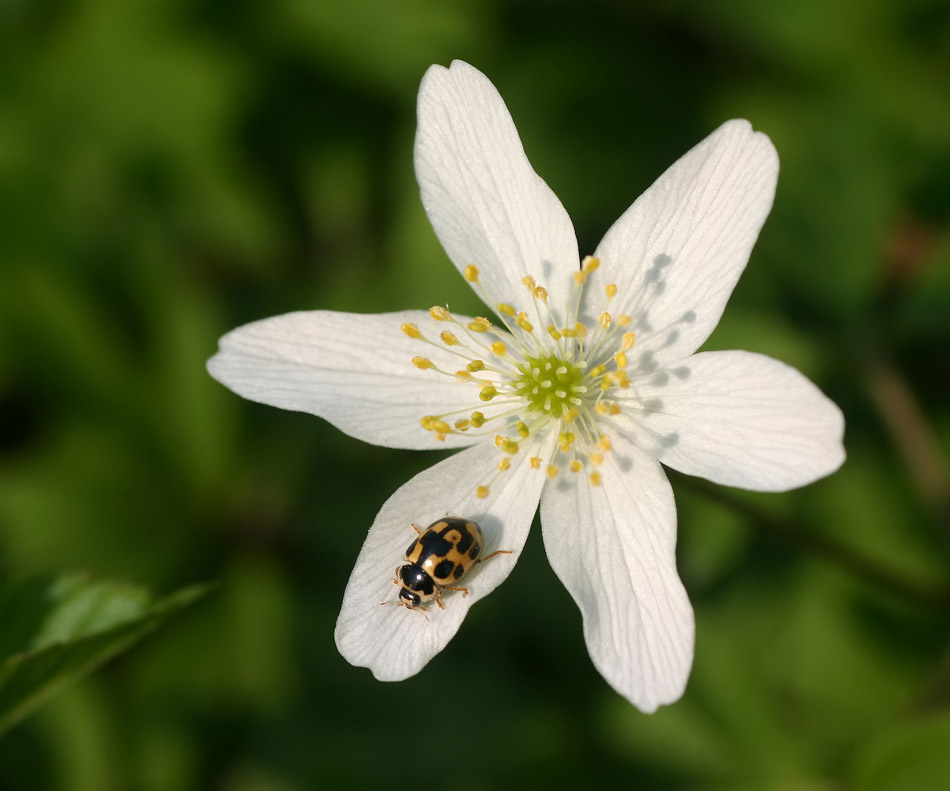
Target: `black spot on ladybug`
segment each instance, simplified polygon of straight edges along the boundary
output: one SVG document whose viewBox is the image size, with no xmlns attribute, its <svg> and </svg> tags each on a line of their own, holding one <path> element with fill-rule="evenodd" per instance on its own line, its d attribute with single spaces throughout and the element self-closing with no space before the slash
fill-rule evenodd
<svg viewBox="0 0 950 791">
<path fill-rule="evenodd" d="M 451 559 L 444 559 L 437 564 L 434 570 L 434 576 L 440 579 L 446 579 L 453 575 L 453 570 L 456 571 L 462 570 L 461 566 L 456 567 L 456 565 Z M 456 580 L 460 574 L 454 574 Z"/>
<path fill-rule="evenodd" d="M 454 570 L 453 575 L 454 579 L 457 581 L 464 575 L 466 570 L 464 564 L 457 564 Z"/>
</svg>

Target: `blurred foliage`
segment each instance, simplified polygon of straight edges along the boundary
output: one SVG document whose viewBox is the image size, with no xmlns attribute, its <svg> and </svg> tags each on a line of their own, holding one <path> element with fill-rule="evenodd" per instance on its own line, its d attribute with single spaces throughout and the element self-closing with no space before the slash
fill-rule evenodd
<svg viewBox="0 0 950 791">
<path fill-rule="evenodd" d="M 186 589 L 158 603 L 153 603 L 151 595 L 139 587 L 113 583 L 93 582 L 79 575 L 69 575 L 55 579 L 36 579 L 8 587 L 0 593 L 0 659 L 0 736 L 48 697 L 129 647 L 204 594 L 205 590 L 197 586 Z"/>
<path fill-rule="evenodd" d="M 7 580 L 77 570 L 166 590 L 214 578 L 221 591 L 164 633 L 54 700 L 0 741 L 0 788 L 268 790 L 397 786 L 424 772 L 447 766 L 459 791 L 534 783 L 583 786 L 620 780 L 642 788 L 935 788 L 946 783 L 950 677 L 948 580 L 950 400 L 950 8 L 944 0 L 832 0 L 828 1 L 410 0 L 331 3 L 324 0 L 3 0 L 0 17 L 0 572 Z M 746 348 L 778 356 L 806 372 L 846 410 L 849 460 L 838 475 L 783 496 L 732 492 L 674 476 L 680 515 L 680 568 L 697 611 L 696 670 L 683 701 L 646 717 L 618 698 L 590 666 L 576 609 L 547 566 L 537 530 L 507 585 L 471 613 L 457 639 L 416 678 L 389 686 L 344 663 L 331 634 L 346 578 L 377 508 L 394 489 L 435 457 L 368 447 L 316 420 L 243 402 L 207 377 L 203 366 L 219 335 L 238 324 L 295 309 L 389 310 L 443 303 L 474 311 L 474 298 L 446 261 L 419 205 L 411 159 L 415 90 L 427 66 L 460 57 L 483 69 L 505 95 L 535 167 L 559 195 L 576 223 L 582 254 L 667 165 L 726 118 L 747 117 L 774 140 L 783 162 L 776 205 L 723 321 L 706 348 Z M 436 719 L 434 698 L 449 688 L 458 702 L 457 722 Z"/>
</svg>

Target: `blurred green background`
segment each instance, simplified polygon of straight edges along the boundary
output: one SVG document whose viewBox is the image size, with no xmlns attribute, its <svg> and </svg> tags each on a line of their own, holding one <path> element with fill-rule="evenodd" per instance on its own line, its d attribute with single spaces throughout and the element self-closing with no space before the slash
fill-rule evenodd
<svg viewBox="0 0 950 791">
<path fill-rule="evenodd" d="M 1 0 L 0 31 L 0 572 L 5 579 L 71 571 L 131 581 L 164 593 L 195 582 L 219 581 L 218 590 L 175 623 L 54 700 L 0 741 L 0 789 L 216 789 L 240 791 L 419 786 L 447 777 L 455 790 L 619 782 L 637 788 L 929 789 L 950 778 L 950 689 L 947 456 L 950 428 L 950 5 L 939 0 L 738 1 L 374 0 Z M 393 490 L 437 456 L 367 447 L 314 418 L 247 403 L 214 382 L 203 369 L 221 334 L 239 324 L 291 310 L 322 308 L 369 312 L 444 304 L 469 312 L 478 304 L 443 254 L 419 204 L 411 161 L 416 89 L 427 66 L 459 57 L 484 70 L 506 98 L 533 163 L 574 217 L 582 255 L 668 164 L 728 117 L 745 117 L 772 138 L 783 161 L 776 204 L 728 311 L 706 348 L 745 348 L 778 356 L 811 376 L 846 412 L 848 461 L 839 474 L 801 491 L 753 495 L 673 477 L 680 517 L 679 566 L 697 613 L 697 661 L 684 699 L 650 717 L 612 693 L 588 662 L 577 611 L 547 565 L 537 529 L 508 584 L 472 611 L 458 637 L 417 678 L 384 685 L 337 655 L 331 634 L 346 580 L 375 512 Z M 448 693 L 455 715 L 437 716 Z"/>
</svg>

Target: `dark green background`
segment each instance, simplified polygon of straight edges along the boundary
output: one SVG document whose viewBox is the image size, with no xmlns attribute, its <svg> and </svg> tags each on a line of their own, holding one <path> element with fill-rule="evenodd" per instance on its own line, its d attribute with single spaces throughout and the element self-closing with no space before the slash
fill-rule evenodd
<svg viewBox="0 0 950 791">
<path fill-rule="evenodd" d="M 555 2 L 326 0 L 2 0 L 0 20 L 0 571 L 6 578 L 79 570 L 168 590 L 199 581 L 219 580 L 219 590 L 178 622 L 56 699 L 0 742 L 0 788 L 278 791 L 329 787 L 490 789 L 533 783 L 646 788 L 933 789 L 950 775 L 950 652 L 948 648 L 948 446 L 950 442 L 950 7 L 939 0 Z M 533 163 L 574 217 L 582 254 L 668 164 L 728 117 L 745 117 L 772 137 L 783 162 L 775 208 L 710 348 L 744 348 L 775 355 L 806 372 L 846 411 L 849 460 L 838 474 L 805 490 L 757 496 L 674 477 L 680 520 L 679 566 L 697 612 L 697 661 L 684 699 L 650 717 L 612 693 L 588 662 L 578 613 L 548 567 L 537 529 L 508 584 L 472 612 L 457 638 L 417 678 L 381 684 L 337 655 L 331 634 L 345 583 L 375 511 L 393 490 L 437 456 L 367 447 L 314 418 L 247 403 L 212 381 L 203 368 L 222 332 L 242 323 L 295 309 L 391 310 L 443 304 L 473 312 L 477 303 L 445 257 L 420 208 L 412 167 L 415 93 L 426 67 L 457 57 L 482 68 L 507 100 Z"/>
</svg>

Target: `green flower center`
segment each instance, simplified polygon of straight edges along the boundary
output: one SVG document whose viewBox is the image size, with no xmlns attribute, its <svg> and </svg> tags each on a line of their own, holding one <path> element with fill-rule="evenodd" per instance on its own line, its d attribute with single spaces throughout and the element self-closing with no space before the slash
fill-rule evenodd
<svg viewBox="0 0 950 791">
<path fill-rule="evenodd" d="M 584 384 L 586 363 L 577 364 L 552 355 L 537 357 L 527 357 L 525 362 L 516 366 L 521 375 L 512 383 L 517 394 L 527 402 L 529 411 L 544 413 L 556 419 L 560 418 L 568 411 L 581 405 L 587 388 Z"/>
</svg>

